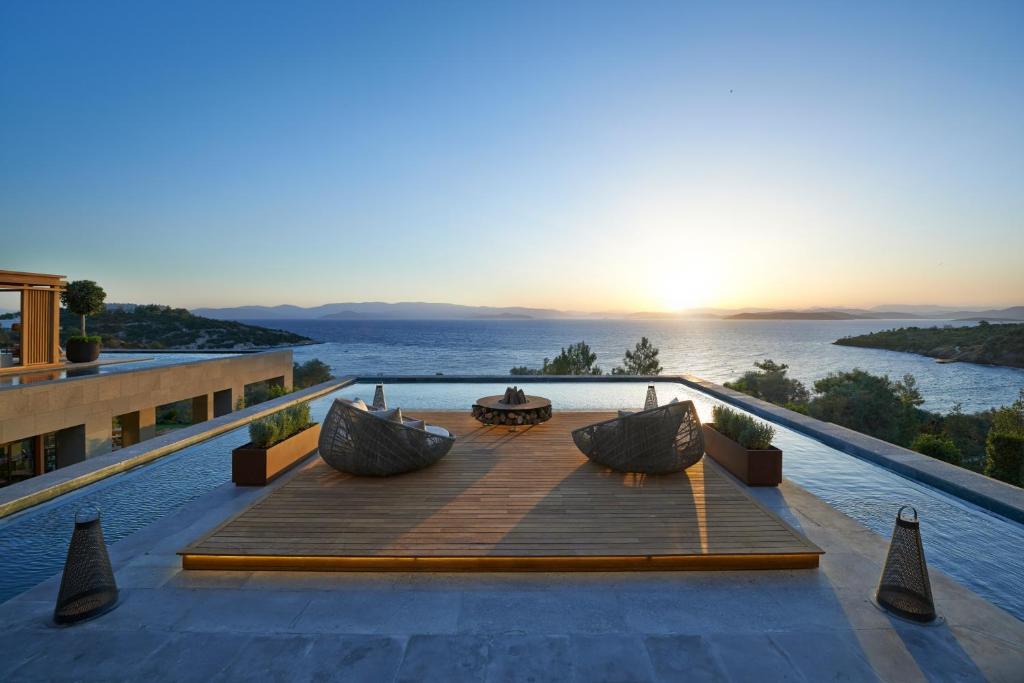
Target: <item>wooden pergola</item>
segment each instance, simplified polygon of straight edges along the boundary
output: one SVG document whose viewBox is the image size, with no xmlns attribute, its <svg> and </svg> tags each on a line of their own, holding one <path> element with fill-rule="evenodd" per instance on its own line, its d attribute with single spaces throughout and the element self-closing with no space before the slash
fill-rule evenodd
<svg viewBox="0 0 1024 683">
<path fill-rule="evenodd" d="M 42 369 L 59 366 L 61 362 L 59 329 L 60 295 L 66 285 L 65 276 L 0 270 L 0 291 L 20 292 L 21 319 L 19 324 L 20 342 L 16 348 L 17 363 L 11 367 L 0 369 L 0 372 L 19 372 L 27 369 Z"/>
</svg>

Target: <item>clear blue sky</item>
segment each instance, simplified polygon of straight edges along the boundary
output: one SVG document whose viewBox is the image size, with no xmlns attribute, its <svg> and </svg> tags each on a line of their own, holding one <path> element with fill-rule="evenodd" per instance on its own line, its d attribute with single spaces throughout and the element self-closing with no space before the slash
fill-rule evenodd
<svg viewBox="0 0 1024 683">
<path fill-rule="evenodd" d="M 101 281 L 114 301 L 151 301 L 185 306 L 407 299 L 591 309 L 666 309 L 700 305 L 867 305 L 879 303 L 1024 304 L 1024 2 L 612 3 L 199 3 L 133 2 L 5 2 L 0 14 L 0 268 L 54 272 Z"/>
</svg>

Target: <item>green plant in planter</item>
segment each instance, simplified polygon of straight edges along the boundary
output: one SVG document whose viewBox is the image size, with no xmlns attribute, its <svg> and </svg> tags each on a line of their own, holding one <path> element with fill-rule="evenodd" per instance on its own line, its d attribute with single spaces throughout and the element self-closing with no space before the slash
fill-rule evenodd
<svg viewBox="0 0 1024 683">
<path fill-rule="evenodd" d="M 249 434 L 252 445 L 258 448 L 267 448 L 288 438 L 306 429 L 312 425 L 310 410 L 308 403 L 300 403 L 249 423 Z"/>
<path fill-rule="evenodd" d="M 74 335 L 69 337 L 67 341 L 78 341 L 84 343 L 100 343 L 102 339 L 100 335 Z"/>
<path fill-rule="evenodd" d="M 71 313 L 80 316 L 81 332 L 82 337 L 86 337 L 86 326 L 85 317 L 103 312 L 106 293 L 96 282 L 89 280 L 77 280 L 69 283 L 61 295 L 61 302 Z"/>
<path fill-rule="evenodd" d="M 745 448 L 753 450 L 762 450 L 770 447 L 775 434 L 775 429 L 769 424 L 755 420 L 749 416 L 736 411 L 724 406 L 714 406 L 713 411 L 714 427 L 718 432 L 735 441 Z"/>
</svg>

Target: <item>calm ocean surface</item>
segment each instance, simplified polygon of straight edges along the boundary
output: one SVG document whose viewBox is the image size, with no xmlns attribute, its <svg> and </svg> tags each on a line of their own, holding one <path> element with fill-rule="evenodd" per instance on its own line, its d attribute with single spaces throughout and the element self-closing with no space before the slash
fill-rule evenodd
<svg viewBox="0 0 1024 683">
<path fill-rule="evenodd" d="M 336 374 L 502 374 L 519 365 L 540 366 L 544 358 L 556 356 L 560 348 L 584 339 L 598 355 L 598 363 L 607 372 L 622 361 L 623 352 L 645 335 L 658 347 L 665 372 L 691 374 L 720 383 L 737 377 L 756 361 L 768 358 L 790 365 L 790 374 L 808 384 L 832 371 L 859 368 L 897 378 L 908 372 L 916 377 L 930 410 L 947 411 L 959 401 L 967 413 L 1013 402 L 1024 385 L 1024 370 L 958 363 L 940 364 L 931 359 L 911 354 L 836 346 L 831 343 L 840 337 L 905 326 L 964 325 L 939 321 L 864 321 L 584 320 L 358 321 L 298 320 L 248 321 L 305 335 L 326 343 L 296 349 L 296 361 L 318 357 L 331 365 Z"/>
</svg>

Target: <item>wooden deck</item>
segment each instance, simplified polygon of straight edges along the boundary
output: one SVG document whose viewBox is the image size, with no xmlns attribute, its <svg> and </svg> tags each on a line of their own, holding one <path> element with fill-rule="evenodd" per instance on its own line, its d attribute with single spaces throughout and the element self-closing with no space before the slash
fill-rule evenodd
<svg viewBox="0 0 1024 683">
<path fill-rule="evenodd" d="M 738 484 L 707 458 L 684 473 L 662 476 L 624 475 L 591 464 L 573 445 L 570 430 L 611 417 L 609 413 L 557 412 L 549 422 L 511 432 L 505 427 L 484 427 L 463 412 L 423 412 L 416 415 L 448 428 L 459 437 L 447 458 L 426 470 L 390 478 L 358 478 L 336 472 L 316 457 L 289 481 L 181 552 L 184 569 L 293 570 L 540 570 L 768 569 L 817 567 L 820 550 L 783 521 L 749 497 Z"/>
</svg>

